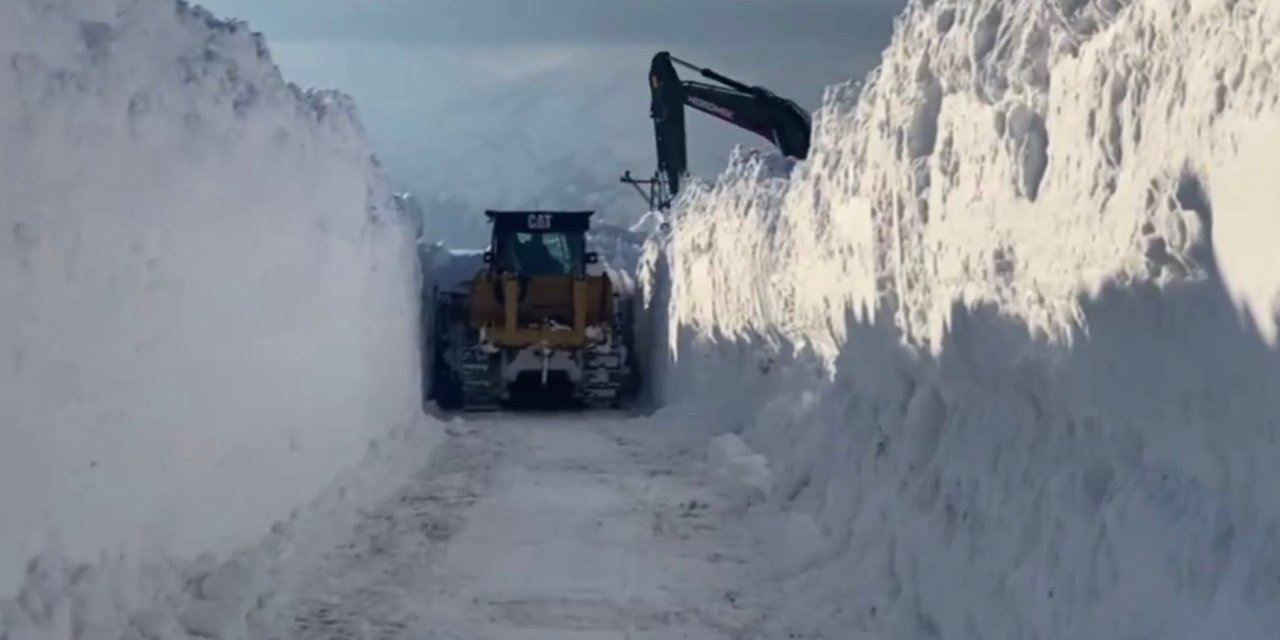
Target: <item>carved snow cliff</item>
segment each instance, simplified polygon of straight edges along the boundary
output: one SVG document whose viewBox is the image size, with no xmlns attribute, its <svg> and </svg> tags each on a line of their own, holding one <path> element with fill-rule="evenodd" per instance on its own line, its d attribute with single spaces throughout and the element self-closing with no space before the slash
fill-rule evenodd
<svg viewBox="0 0 1280 640">
<path fill-rule="evenodd" d="M 412 226 L 396 207 L 348 99 L 335 93 L 301 91 L 282 80 L 262 40 L 241 24 L 223 23 L 202 10 L 174 0 L 14 0 L 0 4 L 0 414 L 0 601 L 27 583 L 21 603 L 0 605 L 1 626 L 21 638 L 21 630 L 55 624 L 58 584 L 142 605 L 146 597 L 88 572 L 62 573 L 53 557 L 91 563 L 123 553 L 130 563 L 207 551 L 222 553 L 259 538 L 364 456 L 369 442 L 420 420 L 417 357 L 416 270 Z M 59 550 L 28 567 L 28 558 L 53 546 Z"/>
<path fill-rule="evenodd" d="M 770 508 L 817 520 L 827 542 L 821 556 L 791 574 L 790 632 L 842 637 L 1123 638 L 1268 638 L 1280 624 L 1280 501 L 1271 493 L 1280 465 L 1280 357 L 1275 342 L 1280 273 L 1272 254 L 1278 231 L 1280 116 L 1279 6 L 1262 0 L 916 1 L 903 16 L 881 67 L 864 86 L 834 88 L 819 116 L 814 153 L 790 173 L 773 158 L 737 161 L 717 186 L 692 190 L 679 206 L 672 236 L 646 253 L 652 332 L 660 346 L 649 362 L 667 411 L 688 413 L 736 433 L 767 458 L 775 479 Z"/>
</svg>

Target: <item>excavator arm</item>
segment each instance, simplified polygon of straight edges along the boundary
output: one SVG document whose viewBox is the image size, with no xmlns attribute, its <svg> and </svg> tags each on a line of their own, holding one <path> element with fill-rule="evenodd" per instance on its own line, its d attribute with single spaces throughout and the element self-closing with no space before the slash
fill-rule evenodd
<svg viewBox="0 0 1280 640">
<path fill-rule="evenodd" d="M 651 117 L 654 121 L 658 174 L 652 181 L 638 181 L 624 174 L 623 182 L 651 185 L 650 205 L 664 209 L 678 192 L 688 169 L 684 108 L 689 107 L 756 134 L 771 142 L 786 156 L 801 159 L 807 158 L 810 144 L 811 124 L 809 115 L 794 102 L 780 97 L 761 87 L 750 86 L 708 69 L 700 68 L 672 56 L 667 52 L 659 52 L 652 60 L 649 76 L 651 95 Z M 701 76 L 718 84 L 682 80 L 675 69 L 676 64 L 698 72 Z"/>
</svg>

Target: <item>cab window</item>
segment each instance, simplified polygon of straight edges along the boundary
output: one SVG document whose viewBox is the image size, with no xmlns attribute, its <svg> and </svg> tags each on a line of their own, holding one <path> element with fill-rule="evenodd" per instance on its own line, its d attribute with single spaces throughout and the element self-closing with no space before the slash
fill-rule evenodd
<svg viewBox="0 0 1280 640">
<path fill-rule="evenodd" d="M 508 237 L 504 253 L 504 262 L 517 272 L 529 275 L 570 275 L 576 273 L 583 261 L 582 256 L 581 238 L 571 237 L 561 233 L 535 233 L 517 232 Z"/>
</svg>

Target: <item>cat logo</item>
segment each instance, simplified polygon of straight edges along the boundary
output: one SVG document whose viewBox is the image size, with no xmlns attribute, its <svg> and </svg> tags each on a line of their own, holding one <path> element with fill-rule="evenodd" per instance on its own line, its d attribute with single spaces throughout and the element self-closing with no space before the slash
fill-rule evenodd
<svg viewBox="0 0 1280 640">
<path fill-rule="evenodd" d="M 532 230 L 546 230 L 551 228 L 551 224 L 552 218 L 551 214 L 540 213 L 528 214 L 527 223 L 528 228 Z"/>
</svg>

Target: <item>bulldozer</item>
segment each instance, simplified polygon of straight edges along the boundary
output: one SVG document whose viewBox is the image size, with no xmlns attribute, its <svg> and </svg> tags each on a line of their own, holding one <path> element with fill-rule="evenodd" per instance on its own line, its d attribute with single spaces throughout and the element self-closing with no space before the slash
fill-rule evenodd
<svg viewBox="0 0 1280 640">
<path fill-rule="evenodd" d="M 439 282 L 433 286 L 430 319 L 430 371 L 428 396 L 443 410 L 468 412 L 519 409 L 619 409 L 636 396 L 638 386 L 631 291 L 626 276 L 603 264 L 598 254 L 587 249 L 587 234 L 594 211 L 528 210 L 485 211 L 492 228 L 490 241 L 475 272 L 454 282 Z"/>
</svg>

